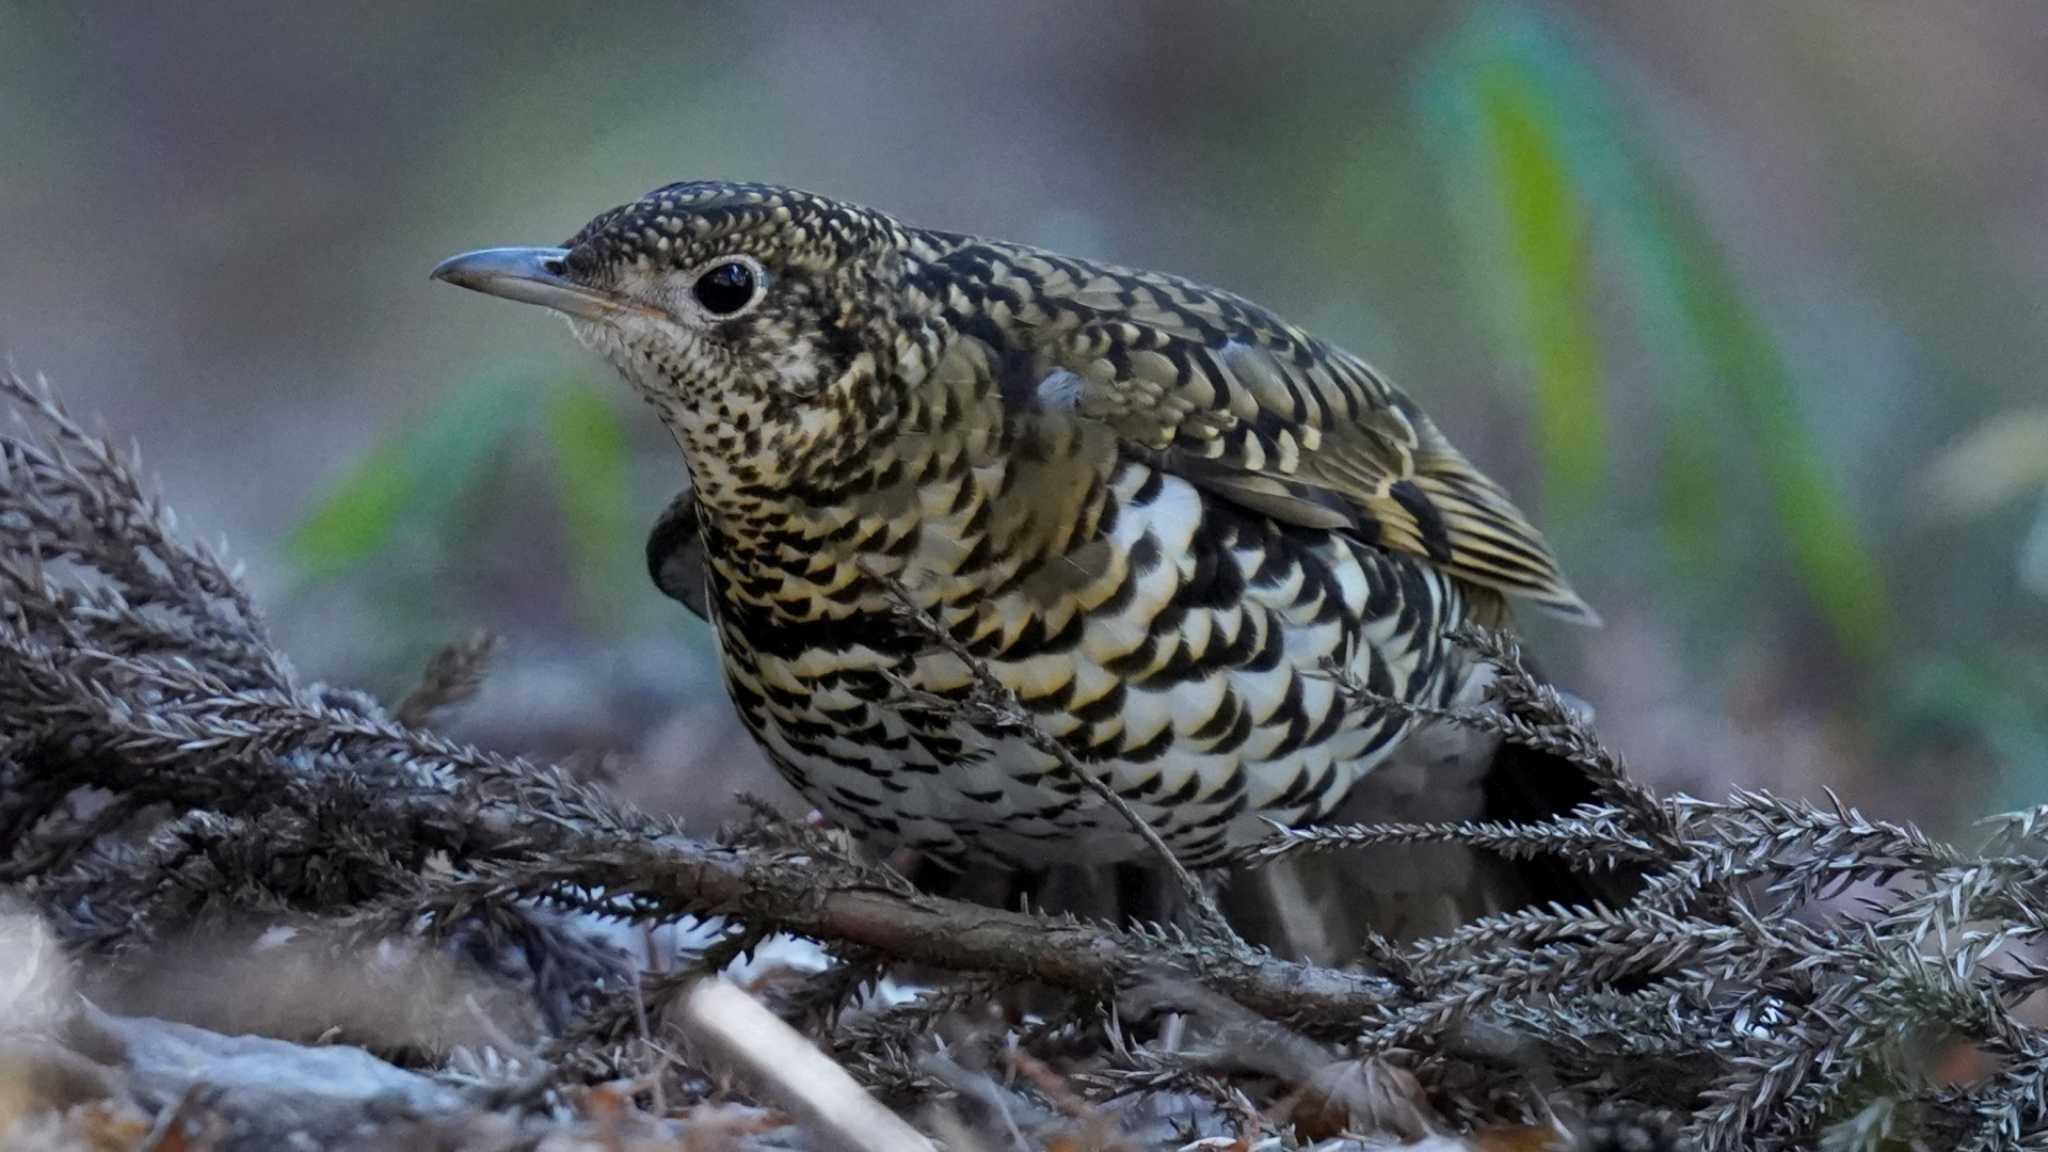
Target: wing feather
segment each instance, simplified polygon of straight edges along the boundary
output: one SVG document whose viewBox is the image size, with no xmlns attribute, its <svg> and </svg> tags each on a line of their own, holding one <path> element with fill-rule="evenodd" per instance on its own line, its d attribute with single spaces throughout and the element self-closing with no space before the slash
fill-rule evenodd
<svg viewBox="0 0 2048 1152">
<path fill-rule="evenodd" d="M 972 242 L 965 263 L 984 275 L 999 269 L 1007 283 L 1028 282 L 1036 292 L 1032 331 L 1018 334 L 1038 351 L 1033 365 L 1063 408 L 1109 425 L 1127 445 L 1222 498 L 1281 521 L 1319 529 L 1355 531 L 1380 546 L 1428 558 L 1467 582 L 1531 601 L 1569 619 L 1595 624 L 1598 618 L 1571 589 L 1542 535 L 1502 489 L 1469 462 L 1408 397 L 1360 360 L 1299 330 L 1246 300 L 1171 276 L 1094 265 L 1011 246 Z"/>
</svg>

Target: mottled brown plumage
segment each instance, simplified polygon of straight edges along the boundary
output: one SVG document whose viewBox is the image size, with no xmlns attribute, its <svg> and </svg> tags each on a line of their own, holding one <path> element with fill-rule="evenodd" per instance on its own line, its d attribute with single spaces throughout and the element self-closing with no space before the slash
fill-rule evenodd
<svg viewBox="0 0 2048 1152">
<path fill-rule="evenodd" d="M 1323 673 L 1334 661 L 1383 694 L 1430 705 L 1476 700 L 1484 684 L 1447 635 L 1465 622 L 1502 623 L 1510 597 L 1590 620 L 1535 528 L 1408 397 L 1359 360 L 1238 297 L 1170 276 L 1100 265 L 1012 244 L 912 228 L 878 213 L 785 188 L 696 182 L 669 186 L 595 219 L 561 249 L 503 250 L 454 259 L 438 274 L 471 287 L 555 307 L 653 403 L 682 446 L 692 486 L 649 541 L 655 580 L 716 624 L 728 686 L 742 717 L 788 779 L 834 817 L 886 844 L 1021 864 L 1132 859 L 1142 842 L 1028 743 L 930 704 L 970 691 L 968 669 L 905 625 L 871 572 L 896 580 L 1193 865 L 1213 863 L 1264 824 L 1324 818 L 1405 744 L 1405 791 L 1477 796 L 1489 750 L 1344 699 Z"/>
</svg>

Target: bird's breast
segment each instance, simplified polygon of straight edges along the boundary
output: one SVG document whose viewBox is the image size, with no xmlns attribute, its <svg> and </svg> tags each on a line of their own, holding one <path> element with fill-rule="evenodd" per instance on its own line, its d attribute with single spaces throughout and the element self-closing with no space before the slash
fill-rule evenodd
<svg viewBox="0 0 2048 1152">
<path fill-rule="evenodd" d="M 1190 859 L 1201 859 L 1263 829 L 1260 816 L 1291 821 L 1324 813 L 1401 738 L 1408 718 L 1359 704 L 1332 680 L 1340 670 L 1377 693 L 1415 701 L 1447 691 L 1446 633 L 1465 610 L 1453 583 L 1424 563 L 1391 555 L 1338 533 L 1287 527 L 1243 511 L 1138 460 L 1120 459 L 1091 476 L 1069 467 L 1062 492 L 1049 499 L 1003 469 L 938 470 L 939 480 L 890 505 L 849 537 L 868 541 L 921 606 L 991 671 L 1039 725 L 1145 814 Z M 839 565 L 818 560 L 804 604 L 840 612 L 778 618 L 733 600 L 714 577 L 728 681 L 743 716 L 788 778 L 830 813 L 886 839 L 938 851 L 1029 861 L 1058 856 L 1128 857 L 1142 844 L 1056 763 L 1015 734 L 975 723 L 955 705 L 970 698 L 974 681 L 960 658 L 916 634 L 868 584 L 838 581 Z"/>
</svg>

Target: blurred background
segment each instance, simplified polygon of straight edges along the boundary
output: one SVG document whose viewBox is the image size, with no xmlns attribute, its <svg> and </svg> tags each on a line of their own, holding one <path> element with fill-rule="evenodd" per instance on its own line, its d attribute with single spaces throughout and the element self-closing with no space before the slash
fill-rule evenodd
<svg viewBox="0 0 2048 1152">
<path fill-rule="evenodd" d="M 555 322 L 425 278 L 441 257 L 477 246 L 559 242 L 598 211 L 674 179 L 717 177 L 790 183 L 890 210 L 907 220 L 1185 274 L 1248 294 L 1365 357 L 1401 383 L 1544 524 L 1604 629 L 1527 623 L 1546 670 L 1598 707 L 1602 729 L 1656 785 L 1712 796 L 1743 785 L 1812 796 L 1828 784 L 1868 809 L 1950 831 L 1988 811 L 2048 801 L 2048 106 L 2048 15 L 2032 0 L 1848 0 L 1768 7 L 1611 1 L 1283 5 L 1151 2 L 1004 4 L 96 6 L 0 2 L 0 352 L 141 446 L 189 532 L 227 538 L 303 672 L 398 697 L 437 647 L 482 626 L 506 637 L 496 674 L 454 728 L 497 747 L 575 760 L 648 805 L 710 822 L 741 787 L 795 807 L 731 720 L 703 626 L 653 591 L 640 561 L 643 533 L 681 481 L 681 461 L 651 415 Z"/>
</svg>

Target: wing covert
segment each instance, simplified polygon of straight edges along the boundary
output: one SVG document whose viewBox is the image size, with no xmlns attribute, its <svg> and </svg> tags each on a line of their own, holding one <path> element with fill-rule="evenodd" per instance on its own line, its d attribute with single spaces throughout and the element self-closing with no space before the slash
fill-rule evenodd
<svg viewBox="0 0 2048 1152">
<path fill-rule="evenodd" d="M 1238 297 L 1171 276 L 1100 267 L 1026 250 L 1005 250 L 977 259 L 1034 290 L 1010 321 L 1037 345 L 1038 401 L 1108 424 L 1124 442 L 1210 492 L 1281 521 L 1326 530 L 1352 530 L 1382 547 L 1428 558 L 1464 581 L 1533 601 L 1567 619 L 1597 624 L 1597 616 L 1569 587 L 1541 534 L 1502 489 L 1469 462 L 1408 397 L 1361 361 Z"/>
</svg>

